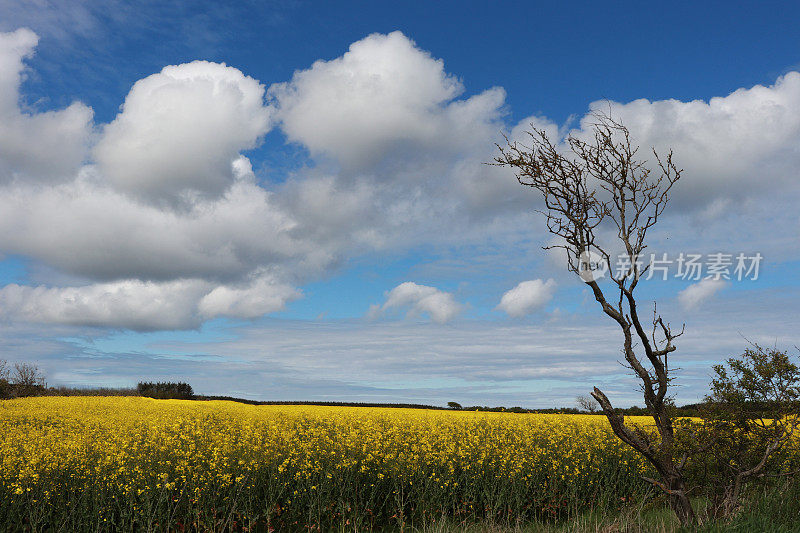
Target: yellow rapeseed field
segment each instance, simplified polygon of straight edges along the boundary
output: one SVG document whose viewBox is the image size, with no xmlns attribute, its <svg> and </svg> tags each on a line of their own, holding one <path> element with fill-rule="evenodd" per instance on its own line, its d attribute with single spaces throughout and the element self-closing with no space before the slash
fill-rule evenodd
<svg viewBox="0 0 800 533">
<path fill-rule="evenodd" d="M 167 528 L 191 522 L 199 529 L 256 523 L 324 529 L 334 524 L 361 522 L 366 525 L 438 514 L 461 516 L 523 516 L 538 513 L 558 513 L 561 508 L 579 502 L 591 503 L 600 495 L 623 499 L 641 488 L 639 476 L 648 470 L 642 460 L 614 437 L 603 416 L 521 414 L 356 407 L 254 406 L 218 401 L 155 400 L 137 397 L 41 397 L 0 401 L 0 489 L 3 499 L 0 518 L 26 520 L 33 526 L 85 523 L 88 516 L 101 525 Z"/>
</svg>

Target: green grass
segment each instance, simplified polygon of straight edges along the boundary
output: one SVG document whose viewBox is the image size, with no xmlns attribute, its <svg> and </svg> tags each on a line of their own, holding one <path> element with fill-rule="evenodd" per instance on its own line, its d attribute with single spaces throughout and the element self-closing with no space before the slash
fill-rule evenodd
<svg viewBox="0 0 800 533">
<path fill-rule="evenodd" d="M 558 522 L 542 521 L 508 524 L 485 522 L 458 522 L 446 517 L 423 525 L 417 528 L 407 528 L 403 531 L 418 533 L 795 533 L 800 532 L 800 478 L 779 481 L 755 489 L 743 500 L 740 511 L 733 516 L 724 519 L 712 520 L 703 511 L 706 502 L 699 500 L 693 502 L 702 520 L 701 524 L 688 528 L 682 528 L 671 511 L 660 498 L 648 498 L 639 502 L 631 503 L 615 511 L 598 508 L 588 512 L 580 513 Z"/>
</svg>

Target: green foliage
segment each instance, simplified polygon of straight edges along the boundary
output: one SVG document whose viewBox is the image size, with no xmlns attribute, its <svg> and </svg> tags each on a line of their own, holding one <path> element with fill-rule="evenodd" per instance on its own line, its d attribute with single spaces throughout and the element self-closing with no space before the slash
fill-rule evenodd
<svg viewBox="0 0 800 533">
<path fill-rule="evenodd" d="M 739 508 L 744 484 L 784 475 L 800 467 L 795 457 L 788 450 L 799 421 L 798 414 L 800 395 L 800 371 L 787 352 L 753 345 L 740 356 L 713 367 L 715 375 L 711 383 L 710 392 L 699 407 L 702 422 L 682 421 L 679 428 L 683 444 L 691 455 L 688 468 L 690 479 L 710 498 L 713 515 L 729 515 Z"/>
<path fill-rule="evenodd" d="M 800 397 L 800 369 L 790 358 L 787 351 L 780 351 L 776 349 L 766 349 L 754 344 L 753 348 L 748 348 L 741 357 L 728 359 L 727 365 L 714 365 L 716 375 L 711 384 L 711 394 L 706 397 L 707 405 L 718 406 L 736 412 L 739 419 L 752 419 L 789 413 L 795 407 Z"/>
<path fill-rule="evenodd" d="M 142 396 L 158 399 L 181 399 L 192 400 L 195 396 L 192 388 L 188 383 L 178 382 L 140 382 L 137 386 L 138 393 Z"/>
</svg>

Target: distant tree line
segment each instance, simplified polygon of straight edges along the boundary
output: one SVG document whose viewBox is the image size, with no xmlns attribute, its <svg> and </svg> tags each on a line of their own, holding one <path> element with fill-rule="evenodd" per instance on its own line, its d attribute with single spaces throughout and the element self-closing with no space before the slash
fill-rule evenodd
<svg viewBox="0 0 800 533">
<path fill-rule="evenodd" d="M 179 399 L 190 400 L 195 398 L 194 392 L 192 388 L 188 383 L 180 382 L 140 382 L 137 386 L 137 391 L 140 396 L 148 397 L 156 399 Z"/>
<path fill-rule="evenodd" d="M 0 359 L 0 399 L 10 399 L 37 396 L 143 396 L 157 398 L 195 399 L 192 387 L 186 383 L 161 382 L 157 383 L 142 382 L 135 388 L 90 387 L 68 387 L 64 386 L 48 387 L 44 374 L 36 364 L 25 362 L 10 364 L 6 360 Z"/>
</svg>

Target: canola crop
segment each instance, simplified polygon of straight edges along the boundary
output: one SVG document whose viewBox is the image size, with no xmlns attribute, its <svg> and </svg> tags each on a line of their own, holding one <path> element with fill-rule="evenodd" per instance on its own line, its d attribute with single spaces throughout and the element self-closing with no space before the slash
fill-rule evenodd
<svg viewBox="0 0 800 533">
<path fill-rule="evenodd" d="M 444 516 L 457 519 L 523 520 L 528 518 L 554 517 L 605 501 L 618 503 L 647 489 L 640 476 L 651 475 L 642 459 L 615 438 L 603 416 L 522 414 L 355 407 L 254 406 L 218 401 L 155 400 L 136 397 L 42 397 L 0 401 L 0 522 L 25 530 L 110 530 L 133 529 L 160 530 L 324 531 L 344 527 L 357 530 L 404 526 Z"/>
</svg>

